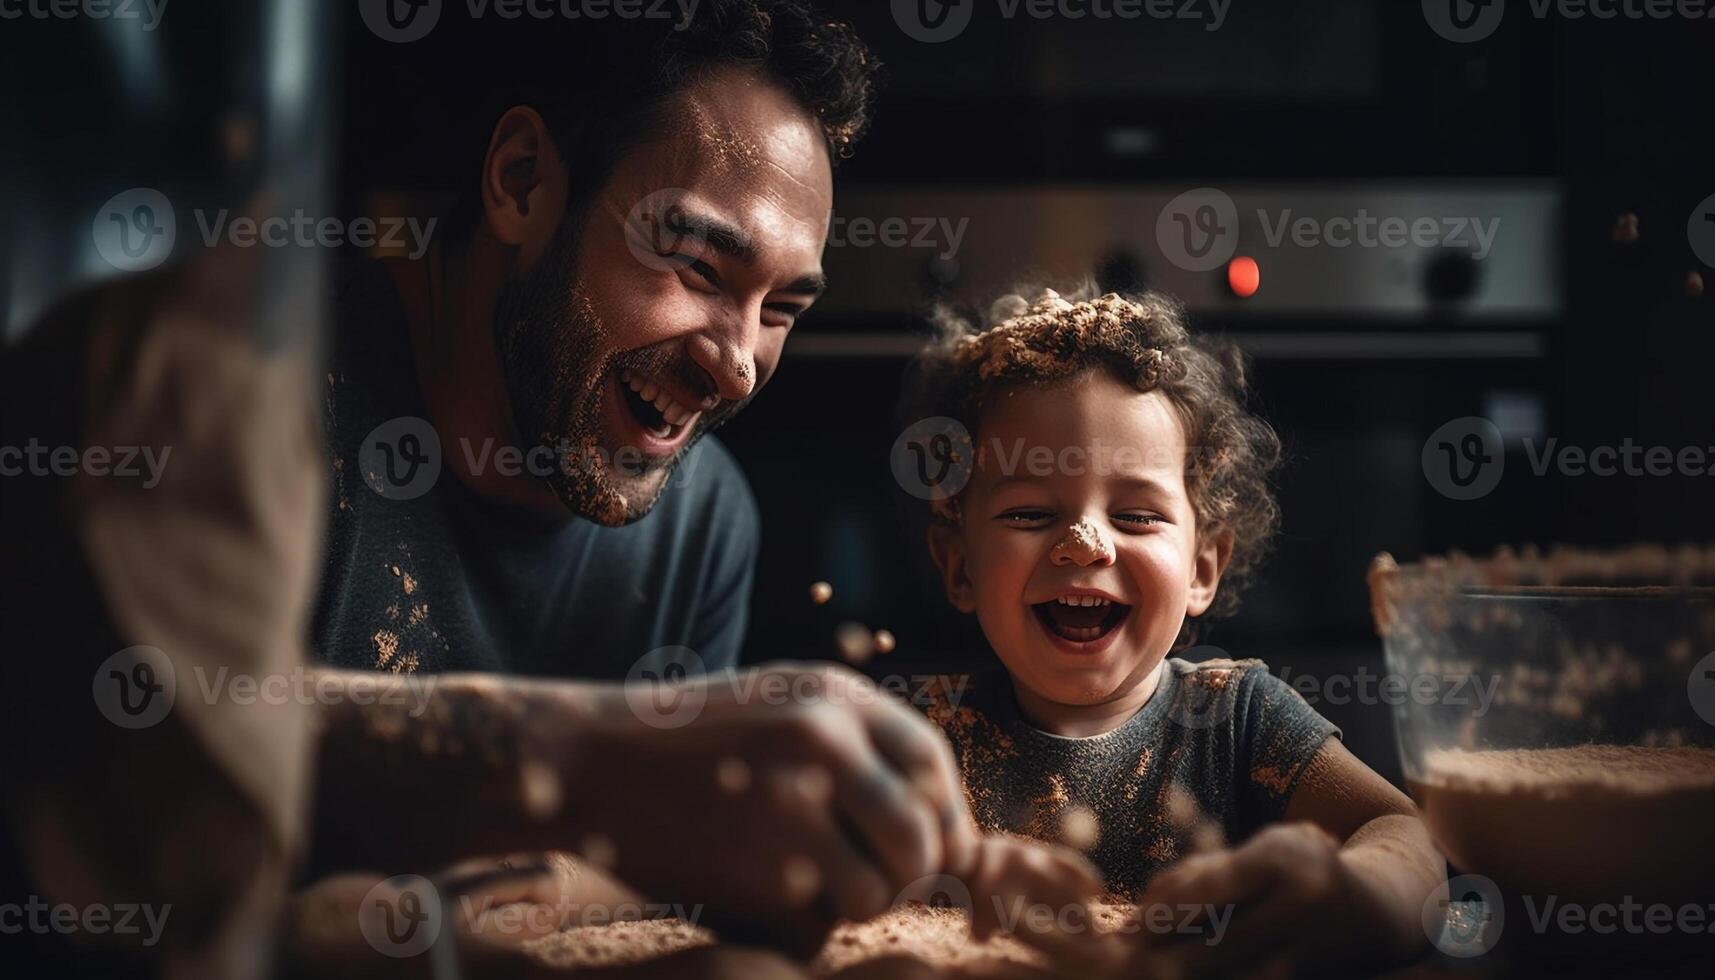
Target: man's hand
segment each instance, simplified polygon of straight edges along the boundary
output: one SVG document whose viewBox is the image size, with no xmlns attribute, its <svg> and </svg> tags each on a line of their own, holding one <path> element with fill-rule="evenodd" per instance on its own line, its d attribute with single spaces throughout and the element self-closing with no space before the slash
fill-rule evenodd
<svg viewBox="0 0 1715 980">
<path fill-rule="evenodd" d="M 864 920 L 881 912 L 912 882 L 937 872 L 963 877 L 972 867 L 979 847 L 950 750 L 931 723 L 854 672 L 836 666 L 779 664 L 738 675 L 719 675 L 685 681 L 704 701 L 697 718 L 679 728 L 653 725 L 610 692 L 597 712 L 568 786 L 563 814 L 573 830 L 569 846 L 610 865 L 616 876 L 658 900 L 703 906 L 712 924 L 762 934 L 795 950 L 814 951 L 836 919 Z M 784 697 L 757 697 L 764 690 L 788 692 Z"/>
<path fill-rule="evenodd" d="M 1115 945 L 1096 934 L 1089 904 L 1103 894 L 1101 877 L 1085 858 L 1069 849 L 1032 840 L 996 836 L 984 838 L 969 877 L 973 933 L 979 941 L 1001 931 L 1047 955 L 1052 966 L 1075 975 L 1093 975 L 1115 962 Z"/>
<path fill-rule="evenodd" d="M 316 683 L 351 696 L 331 697 L 323 713 L 316 870 L 369 866 L 401 871 L 435 867 L 473 855 L 525 850 L 573 850 L 654 901 L 677 904 L 734 940 L 765 939 L 799 953 L 814 952 L 837 919 L 862 920 L 880 913 L 928 876 L 948 875 L 971 887 L 981 930 L 997 895 L 1060 908 L 1095 894 L 1097 879 L 1083 860 L 1030 842 L 982 842 L 968 813 L 952 753 L 936 726 L 856 673 L 836 666 L 783 664 L 684 681 L 658 692 L 625 687 L 448 674 L 419 691 L 394 675 L 319 671 Z M 695 717 L 679 727 L 664 725 L 645 703 L 671 707 L 681 695 L 694 695 Z"/>
</svg>

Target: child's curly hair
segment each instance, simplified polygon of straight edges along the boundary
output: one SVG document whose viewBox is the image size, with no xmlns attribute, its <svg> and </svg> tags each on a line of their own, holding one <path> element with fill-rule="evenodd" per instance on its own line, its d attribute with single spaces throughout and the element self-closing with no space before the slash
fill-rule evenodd
<svg viewBox="0 0 1715 980">
<path fill-rule="evenodd" d="M 1181 305 L 1158 293 L 1096 295 L 1088 283 L 1066 295 L 1044 288 L 1028 301 L 1022 291 L 996 299 L 983 319 L 941 306 L 933 316 L 938 335 L 912 363 L 900 408 L 906 421 L 944 415 L 958 420 L 976 437 L 988 399 L 1009 388 L 1051 384 L 1099 367 L 1141 392 L 1161 391 L 1178 411 L 1189 448 L 1184 478 L 1202 533 L 1231 534 L 1232 556 L 1209 615 L 1229 615 L 1238 608 L 1238 594 L 1266 554 L 1280 517 L 1269 481 L 1281 458 L 1280 440 L 1269 424 L 1247 410 L 1248 390 L 1244 357 L 1233 345 L 1192 336 Z"/>
</svg>

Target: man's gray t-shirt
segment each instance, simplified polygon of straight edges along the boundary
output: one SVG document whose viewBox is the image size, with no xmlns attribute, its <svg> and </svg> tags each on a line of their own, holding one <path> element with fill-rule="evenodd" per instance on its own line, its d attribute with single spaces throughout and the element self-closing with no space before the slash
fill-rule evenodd
<svg viewBox="0 0 1715 980">
<path fill-rule="evenodd" d="M 518 674 L 617 680 L 648 652 L 663 646 L 688 646 L 712 669 L 736 665 L 746 630 L 760 522 L 751 490 L 728 451 L 708 436 L 688 452 L 653 510 L 638 522 L 614 529 L 572 516 L 549 519 L 489 502 L 471 492 L 450 469 L 448 457 L 467 448 L 442 444 L 439 474 L 428 481 L 404 467 L 382 478 L 409 477 L 411 490 L 429 487 L 419 495 L 380 495 L 363 479 L 363 441 L 380 425 L 395 424 L 387 437 L 403 456 L 399 434 L 418 434 L 411 457 L 429 456 L 418 423 L 393 423 L 395 419 L 426 419 L 403 309 L 391 277 L 379 262 L 363 262 L 346 269 L 338 293 L 325 382 L 324 422 L 332 471 L 325 565 L 312 625 L 314 654 L 336 666 L 397 671 L 487 670 Z"/>
<path fill-rule="evenodd" d="M 1010 677 L 1003 670 L 940 684 L 926 711 L 948 736 L 961 769 L 968 801 L 980 830 L 1071 844 L 1085 850 L 1114 894 L 1135 897 L 1156 873 L 1178 860 L 1210 826 L 1234 844 L 1281 817 L 1305 767 L 1336 728 L 1257 660 L 1191 662 L 1171 657 L 1163 665 L 1159 686 L 1142 708 L 1118 728 L 1098 736 L 1070 739 L 1039 730 L 1021 715 Z M 1080 808 L 1094 817 L 1094 828 L 1076 826 Z"/>
</svg>

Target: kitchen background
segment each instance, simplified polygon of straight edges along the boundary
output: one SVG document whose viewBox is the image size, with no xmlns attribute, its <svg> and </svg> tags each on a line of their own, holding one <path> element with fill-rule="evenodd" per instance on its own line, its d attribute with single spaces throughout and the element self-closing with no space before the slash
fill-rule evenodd
<svg viewBox="0 0 1715 980">
<path fill-rule="evenodd" d="M 1384 549 L 1404 558 L 1500 545 L 1708 540 L 1715 529 L 1709 476 L 1607 477 L 1534 474 L 1526 444 L 1715 446 L 1715 307 L 1688 292 L 1688 272 L 1712 273 L 1687 244 L 1687 221 L 1714 190 L 1707 64 L 1715 23 L 1538 20 L 1516 2 L 1490 38 L 1459 44 L 1437 34 L 1419 3 L 1233 3 L 1218 31 L 1205 20 L 1003 18 L 1000 4 L 967 0 L 971 20 L 959 36 L 934 44 L 913 39 L 885 2 L 840 5 L 888 66 L 889 80 L 873 132 L 838 173 L 836 212 L 850 239 L 826 252 L 832 291 L 796 333 L 769 393 L 721 434 L 747 467 L 766 520 L 752 631 L 758 656 L 831 656 L 836 624 L 850 619 L 897 633 L 899 651 L 869 665 L 878 676 L 993 662 L 973 622 L 947 607 L 922 543 L 922 506 L 894 483 L 887 456 L 903 424 L 886 412 L 932 300 L 974 302 L 1015 281 L 1094 273 L 1107 288 L 1160 287 L 1185 299 L 1197 328 L 1228 334 L 1252 355 L 1261 409 L 1281 433 L 1288 457 L 1278 485 L 1285 518 L 1276 553 L 1235 618 L 1217 625 L 1205 642 L 1321 683 L 1383 670 L 1363 577 L 1370 558 Z M 1176 195 L 1210 186 L 1236 201 L 1239 255 L 1256 259 L 1261 287 L 1243 299 L 1228 287 L 1227 268 L 1186 273 L 1160 247 L 1156 219 Z M 1269 241 L 1282 215 L 1351 215 L 1498 221 L 1493 248 L 1338 248 Z M 1503 478 L 1485 497 L 1459 501 L 1440 494 L 1423 471 L 1423 446 L 1442 424 L 1471 415 L 1495 421 L 1505 443 Z M 1398 779 L 1389 712 L 1327 685 L 1317 707 L 1342 726 L 1356 753 Z M 861 218 L 939 222 L 928 248 L 858 246 Z M 836 587 L 827 607 L 805 598 L 815 578 Z M 965 230 L 950 257 L 948 226 Z M 1637 215 L 1637 237 L 1616 224 Z"/>
<path fill-rule="evenodd" d="M 975 625 L 946 606 L 922 545 L 921 505 L 894 482 L 887 456 L 904 423 L 892 414 L 900 378 L 934 301 L 973 302 L 1019 280 L 1095 275 L 1108 288 L 1162 288 L 1185 299 L 1197 328 L 1230 336 L 1253 356 L 1260 407 L 1282 435 L 1289 458 L 1278 483 L 1285 519 L 1276 554 L 1237 615 L 1206 638 L 1232 655 L 1262 657 L 1286 677 L 1349 678 L 1383 669 L 1363 581 L 1369 559 L 1383 549 L 1404 557 L 1515 544 L 1709 541 L 1715 534 L 1709 475 L 1597 476 L 1531 466 L 1545 445 L 1715 447 L 1715 299 L 1700 294 L 1715 257 L 1699 222 L 1715 210 L 1709 58 L 1715 21 L 1676 13 L 1599 18 L 1570 3 L 1188 0 L 1134 5 L 1106 0 L 843 0 L 823 7 L 853 22 L 887 67 L 875 128 L 837 172 L 836 234 L 824 257 L 833 290 L 795 330 L 783 368 L 757 403 L 720 433 L 747 470 L 765 519 L 751 630 L 754 659 L 835 657 L 835 627 L 848 620 L 895 632 L 899 649 L 866 665 L 876 676 L 979 667 L 991 661 Z M 267 121 L 255 169 L 236 175 L 167 166 L 221 199 L 234 199 L 263 172 L 332 153 L 331 174 L 305 168 L 304 195 L 331 194 L 341 214 L 433 213 L 465 176 L 459 121 L 485 94 L 485 60 L 509 55 L 469 44 L 466 4 L 447 2 L 433 36 L 395 45 L 365 28 L 355 9 L 282 2 L 213 6 L 151 47 L 125 46 L 99 22 L 38 30 L 16 61 L 7 120 L 3 325 L 13 339 L 59 288 L 104 268 L 88 247 L 89 189 L 135 185 L 138 159 L 206 158 L 209 132 L 237 142 L 257 134 L 222 124 L 232 90 Z M 1258 288 L 1235 291 L 1227 264 L 1190 272 L 1163 248 L 1164 215 L 1186 191 L 1232 202 L 1232 257 L 1255 260 Z M 1468 501 L 1439 492 L 1423 466 L 1424 447 L 1443 424 L 1473 415 L 1493 421 L 1504 448 L 1502 476 L 1490 492 Z M 1336 247 L 1275 236 L 1281 220 L 1365 215 L 1430 220 L 1449 234 L 1437 247 Z M 1386 710 L 1322 700 L 1364 760 L 1399 778 Z M 35 141 L 72 155 L 63 168 L 24 167 Z M 893 221 L 906 242 L 873 242 L 863 229 Z M 109 152 L 115 125 L 131 127 L 126 155 Z M 835 587 L 826 606 L 808 599 L 815 580 Z M 263 26 L 270 61 L 246 53 Z"/>
</svg>

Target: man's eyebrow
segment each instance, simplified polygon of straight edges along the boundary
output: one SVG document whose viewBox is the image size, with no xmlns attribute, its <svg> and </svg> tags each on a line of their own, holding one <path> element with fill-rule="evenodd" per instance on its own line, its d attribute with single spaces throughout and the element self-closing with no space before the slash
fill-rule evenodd
<svg viewBox="0 0 1715 980">
<path fill-rule="evenodd" d="M 680 207 L 670 208 L 664 218 L 668 230 L 678 235 L 695 238 L 716 251 L 748 264 L 754 263 L 757 258 L 757 252 L 743 231 L 735 226 L 719 218 L 709 215 L 692 213 Z"/>
<path fill-rule="evenodd" d="M 777 291 L 785 293 L 801 295 L 813 299 L 821 295 L 827 288 L 827 277 L 820 273 L 813 273 L 801 277 Z"/>
<path fill-rule="evenodd" d="M 669 231 L 677 235 L 695 238 L 714 250 L 746 264 L 754 264 L 758 258 L 758 253 L 746 234 L 734 225 L 711 215 L 693 213 L 676 206 L 665 215 L 665 223 Z M 821 295 L 827 289 L 827 278 L 820 272 L 802 276 L 777 291 L 784 293 L 802 295 L 813 299 Z"/>
</svg>

